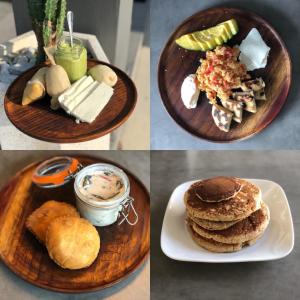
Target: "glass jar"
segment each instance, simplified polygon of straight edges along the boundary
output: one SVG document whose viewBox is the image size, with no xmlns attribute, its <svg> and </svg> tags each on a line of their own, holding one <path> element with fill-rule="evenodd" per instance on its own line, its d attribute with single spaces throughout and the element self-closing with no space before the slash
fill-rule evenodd
<svg viewBox="0 0 300 300">
<path fill-rule="evenodd" d="M 130 183 L 128 178 L 124 171 L 117 167 L 110 164 L 102 163 L 89 165 L 84 168 L 76 158 L 66 157 L 55 157 L 45 161 L 38 166 L 35 171 L 32 178 L 34 183 L 43 188 L 53 188 L 64 185 L 74 179 L 74 189 L 76 200 L 76 205 L 80 215 L 91 222 L 94 226 L 105 226 L 113 224 L 119 219 L 119 226 L 125 221 L 130 225 L 135 225 L 138 221 L 138 216 L 133 205 L 134 200 L 130 195 Z M 115 175 L 122 181 L 122 187 L 121 192 L 107 199 L 101 199 L 97 198 L 97 195 L 91 194 L 84 189 L 83 180 L 88 176 L 93 176 L 93 174 L 97 174 L 97 172 L 108 172 Z M 129 214 L 131 210 L 134 216 L 134 220 L 132 223 L 129 219 Z"/>
<path fill-rule="evenodd" d="M 88 166 L 82 169 L 75 178 L 74 187 L 76 198 L 76 205 L 81 215 L 93 224 L 97 226 L 106 226 L 115 223 L 117 220 L 119 215 L 122 215 L 121 223 L 125 220 L 132 225 L 136 224 L 137 220 L 137 216 L 133 206 L 133 198 L 129 196 L 130 189 L 130 185 L 128 177 L 121 169 L 109 164 L 101 163 Z M 88 193 L 83 193 L 83 185 L 84 179 L 88 176 L 99 173 L 100 172 L 108 172 L 117 176 L 121 179 L 124 186 L 123 192 L 118 195 L 107 200 L 99 199 L 93 195 Z M 128 219 L 128 211 L 132 209 L 135 215 L 135 220 L 132 224 Z"/>
<path fill-rule="evenodd" d="M 55 62 L 63 67 L 67 73 L 69 78 L 71 82 L 75 82 L 85 75 L 87 71 L 87 50 L 83 45 L 81 40 L 73 37 L 73 48 L 71 45 L 71 40 L 69 36 L 61 38 L 59 42 L 54 56 L 55 58 Z"/>
</svg>

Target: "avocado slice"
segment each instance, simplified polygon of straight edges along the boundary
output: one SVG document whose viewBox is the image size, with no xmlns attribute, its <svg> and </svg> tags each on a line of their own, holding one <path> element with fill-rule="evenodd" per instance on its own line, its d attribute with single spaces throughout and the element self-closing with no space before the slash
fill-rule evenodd
<svg viewBox="0 0 300 300">
<path fill-rule="evenodd" d="M 223 25 L 229 30 L 232 35 L 232 36 L 237 34 L 239 29 L 238 26 L 238 25 L 235 19 L 231 19 L 227 21 L 220 24 L 220 26 Z"/>
<path fill-rule="evenodd" d="M 176 39 L 176 43 L 181 47 L 188 50 L 201 51 L 206 51 L 207 46 L 205 42 L 197 40 L 197 38 L 195 38 L 193 34 L 188 34 L 186 35 L 179 37 L 181 38 Z"/>
<path fill-rule="evenodd" d="M 176 39 L 176 43 L 181 47 L 188 50 L 202 51 L 206 51 L 214 48 L 225 43 L 235 35 L 238 31 L 238 25 L 236 20 L 232 19 L 205 30 L 193 32 L 194 33 L 189 33 L 180 37 Z"/>
<path fill-rule="evenodd" d="M 217 26 L 206 30 L 209 34 L 213 35 L 218 45 L 221 45 L 227 42 L 232 36 L 226 32 L 226 31 L 225 27 L 221 26 Z"/>
</svg>

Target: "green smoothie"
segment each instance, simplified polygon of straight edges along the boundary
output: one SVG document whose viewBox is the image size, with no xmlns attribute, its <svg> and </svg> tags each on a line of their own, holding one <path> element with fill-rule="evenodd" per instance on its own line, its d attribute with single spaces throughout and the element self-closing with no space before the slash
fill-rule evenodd
<svg viewBox="0 0 300 300">
<path fill-rule="evenodd" d="M 67 73 L 69 78 L 71 82 L 75 82 L 85 75 L 87 71 L 87 51 L 80 40 L 75 38 L 73 40 L 73 48 L 71 45 L 70 38 L 63 38 L 59 43 L 57 49 L 55 53 L 55 62 L 63 67 Z"/>
</svg>

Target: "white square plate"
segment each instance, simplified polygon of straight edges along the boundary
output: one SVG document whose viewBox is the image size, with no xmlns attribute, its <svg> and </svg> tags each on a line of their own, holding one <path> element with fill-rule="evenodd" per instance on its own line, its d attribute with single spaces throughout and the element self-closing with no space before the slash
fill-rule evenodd
<svg viewBox="0 0 300 300">
<path fill-rule="evenodd" d="M 207 251 L 196 244 L 191 237 L 185 224 L 185 208 L 183 198 L 185 192 L 194 181 L 187 182 L 180 185 L 173 191 L 166 210 L 163 223 L 161 235 L 161 247 L 164 254 L 173 259 L 182 261 L 220 263 L 258 261 L 263 261 L 279 259 L 285 257 L 292 251 L 294 244 L 294 234 L 292 218 L 287 198 L 283 189 L 276 183 L 268 180 L 248 179 L 251 182 L 257 185 L 261 188 L 263 201 L 269 206 L 270 212 L 270 223 L 263 236 L 254 246 L 244 247 L 241 251 L 232 253 L 215 253 Z"/>
</svg>

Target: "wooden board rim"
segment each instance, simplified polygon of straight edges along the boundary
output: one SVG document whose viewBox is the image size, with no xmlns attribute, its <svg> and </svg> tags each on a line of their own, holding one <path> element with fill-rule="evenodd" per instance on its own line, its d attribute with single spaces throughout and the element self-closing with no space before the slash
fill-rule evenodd
<svg viewBox="0 0 300 300">
<path fill-rule="evenodd" d="M 10 100 L 6 97 L 8 93 L 18 79 L 18 77 L 10 84 L 6 92 L 4 99 L 4 107 L 5 113 L 10 122 L 19 130 L 26 135 L 36 139 L 52 143 L 60 143 L 58 144 L 73 143 L 84 142 L 96 139 L 104 136 L 112 132 L 118 128 L 126 122 L 132 114 L 136 106 L 138 96 L 136 87 L 132 79 L 123 71 L 117 67 L 109 63 L 102 61 L 94 59 L 88 59 L 89 62 L 106 65 L 115 70 L 119 73 L 126 78 L 132 87 L 133 95 L 134 95 L 133 100 L 133 104 L 130 109 L 126 116 L 122 119 L 118 121 L 108 129 L 101 131 L 95 130 L 82 135 L 76 139 L 72 138 L 56 138 L 44 137 L 38 136 L 22 129 L 10 116 L 8 111 L 7 104 Z M 33 67 L 24 72 L 20 76 L 25 73 L 29 72 L 38 66 L 33 66 Z M 44 64 L 39 64 L 40 67 L 44 66 Z M 76 124 L 74 118 L 74 124 Z M 74 126 L 74 130 L 76 129 Z"/>
<path fill-rule="evenodd" d="M 4 265 L 11 271 L 16 275 L 23 280 L 40 288 L 56 292 L 62 292 L 68 294 L 79 294 L 83 293 L 99 291 L 113 286 L 124 280 L 139 270 L 143 266 L 150 254 L 150 240 L 149 242 L 149 246 L 142 259 L 138 263 L 134 265 L 132 269 L 128 271 L 125 275 L 113 281 L 101 286 L 92 288 L 82 288 L 79 290 L 73 289 L 75 290 L 53 287 L 37 282 L 26 277 L 13 268 L 13 266 L 8 263 L 3 256 L 0 250 L 0 258 Z M 91 159 L 114 165 L 124 170 L 126 174 L 128 174 L 140 185 L 147 196 L 147 201 L 149 204 L 150 209 L 150 194 L 148 190 L 141 180 L 134 174 L 126 168 L 121 165 L 120 164 L 108 159 L 100 157 L 96 157 L 92 155 L 77 155 L 73 155 L 79 158 L 84 158 Z M 5 184 L 0 188 L 0 193 L 6 188 L 10 181 L 12 181 L 16 178 L 23 172 L 44 161 L 52 157 L 54 157 L 51 154 L 50 156 L 38 161 L 31 163 L 20 170 L 13 176 L 9 178 Z"/>
<path fill-rule="evenodd" d="M 225 6 L 221 6 L 217 5 L 206 9 L 200 10 L 192 15 L 184 19 L 175 29 L 170 35 L 165 45 L 162 49 L 160 54 L 159 61 L 157 67 L 157 79 L 158 85 L 161 101 L 165 110 L 170 118 L 185 132 L 194 137 L 213 143 L 228 144 L 240 141 L 246 140 L 258 134 L 270 125 L 276 118 L 282 109 L 287 100 L 290 93 L 292 80 L 293 76 L 293 72 L 292 61 L 288 50 L 285 43 L 281 37 L 271 24 L 266 20 L 259 14 L 255 12 L 232 6 L 231 7 Z M 275 112 L 272 118 L 256 131 L 251 134 L 244 137 L 235 139 L 227 140 L 209 139 L 202 136 L 193 131 L 188 130 L 185 125 L 185 124 L 175 117 L 173 117 L 173 112 L 169 108 L 166 103 L 164 99 L 164 89 L 160 83 L 163 81 L 162 77 L 161 66 L 164 58 L 165 52 L 169 45 L 174 41 L 174 37 L 179 29 L 187 23 L 201 13 L 203 14 L 210 11 L 215 9 L 226 10 L 235 10 L 239 12 L 246 12 L 254 16 L 264 22 L 279 41 L 283 48 L 287 56 L 289 64 L 289 73 L 288 88 L 285 100 L 278 108 Z"/>
</svg>

